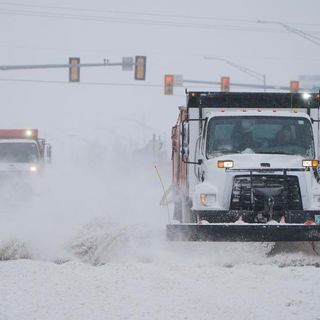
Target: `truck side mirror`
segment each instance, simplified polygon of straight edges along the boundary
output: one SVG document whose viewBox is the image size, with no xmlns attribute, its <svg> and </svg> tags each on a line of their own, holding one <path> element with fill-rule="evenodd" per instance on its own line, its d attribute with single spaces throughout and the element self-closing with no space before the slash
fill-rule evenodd
<svg viewBox="0 0 320 320">
<path fill-rule="evenodd" d="M 46 147 L 46 162 L 51 163 L 52 157 L 52 149 L 50 144 L 46 144 L 45 149 Z"/>
<path fill-rule="evenodd" d="M 182 126 L 182 144 L 181 153 L 183 161 L 187 161 L 189 156 L 189 123 L 185 121 L 183 121 Z"/>
</svg>

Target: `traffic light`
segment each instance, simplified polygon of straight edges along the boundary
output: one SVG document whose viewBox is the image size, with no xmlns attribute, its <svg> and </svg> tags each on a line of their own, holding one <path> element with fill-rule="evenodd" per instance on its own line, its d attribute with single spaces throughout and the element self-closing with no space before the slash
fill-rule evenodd
<svg viewBox="0 0 320 320">
<path fill-rule="evenodd" d="M 299 91 L 299 85 L 300 87 L 299 82 L 300 81 L 291 81 L 290 84 L 290 91 L 291 93 L 295 93 Z"/>
<path fill-rule="evenodd" d="M 164 77 L 164 94 L 167 95 L 173 95 L 174 78 L 174 75 L 170 74 L 166 74 Z"/>
<path fill-rule="evenodd" d="M 80 64 L 80 58 L 78 57 L 70 57 L 69 60 L 69 65 L 75 65 L 70 67 L 69 68 L 69 82 L 80 82 L 80 67 L 78 66 L 76 66 Z"/>
<path fill-rule="evenodd" d="M 146 56 L 136 56 L 135 59 L 135 74 L 134 79 L 137 80 L 145 80 L 146 76 Z"/>
<path fill-rule="evenodd" d="M 221 82 L 220 80 L 221 88 L 221 92 L 229 92 L 230 90 L 230 77 L 226 77 L 225 76 L 221 77 Z"/>
</svg>

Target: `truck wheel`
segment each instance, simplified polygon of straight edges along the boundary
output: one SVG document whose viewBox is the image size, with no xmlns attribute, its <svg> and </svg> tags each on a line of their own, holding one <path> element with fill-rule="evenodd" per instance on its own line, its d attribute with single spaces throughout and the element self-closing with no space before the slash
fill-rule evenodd
<svg viewBox="0 0 320 320">
<path fill-rule="evenodd" d="M 182 223 L 192 223 L 196 222 L 196 220 L 195 216 L 191 210 L 191 203 L 185 199 L 180 199 L 179 201 L 175 202 L 174 207 L 173 218 L 178 221 Z"/>
<path fill-rule="evenodd" d="M 174 203 L 174 206 L 173 219 L 178 221 L 181 222 L 182 222 L 182 205 L 181 201 L 178 201 Z"/>
<path fill-rule="evenodd" d="M 191 205 L 190 201 L 185 200 L 182 204 L 182 217 L 183 223 L 194 223 L 196 220 L 194 215 L 191 209 Z"/>
</svg>

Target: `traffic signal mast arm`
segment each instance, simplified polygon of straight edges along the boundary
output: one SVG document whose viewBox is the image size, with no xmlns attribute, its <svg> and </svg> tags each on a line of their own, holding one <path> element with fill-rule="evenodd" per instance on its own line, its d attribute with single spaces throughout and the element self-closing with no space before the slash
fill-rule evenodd
<svg viewBox="0 0 320 320">
<path fill-rule="evenodd" d="M 230 91 L 230 86 L 242 88 L 261 89 L 280 90 L 293 92 L 297 92 L 304 89 L 299 87 L 299 81 L 291 81 L 289 86 L 280 86 L 255 84 L 241 83 L 234 83 L 230 81 L 230 78 L 225 76 L 221 77 L 220 81 L 211 81 L 193 80 L 189 80 L 183 79 L 183 75 L 166 74 L 164 77 L 164 95 L 173 95 L 173 91 L 175 86 L 181 86 L 184 84 L 199 84 L 213 86 L 220 86 L 221 92 L 226 92 Z M 177 78 L 180 81 L 176 81 Z"/>
<path fill-rule="evenodd" d="M 68 68 L 69 68 L 70 72 L 69 79 L 72 82 L 80 82 L 80 68 L 85 67 L 104 67 L 121 66 L 123 71 L 131 71 L 135 66 L 134 75 L 134 80 L 145 80 L 146 76 L 146 56 L 136 56 L 134 61 L 132 57 L 123 57 L 121 62 L 115 62 L 111 63 L 108 59 L 104 59 L 103 63 L 80 63 L 80 57 L 75 57 L 69 58 L 69 63 L 65 64 L 45 64 L 23 65 L 6 65 L 0 66 L 0 70 L 4 71 L 15 70 L 40 69 Z"/>
<path fill-rule="evenodd" d="M 217 81 L 188 80 L 183 79 L 183 75 L 179 74 L 180 75 L 170 74 L 165 74 L 164 79 L 164 95 L 173 95 L 174 87 L 181 87 L 185 84 L 199 84 L 213 86 L 220 86 L 220 90 L 223 92 L 229 92 L 231 86 L 242 88 L 264 89 L 264 92 L 266 89 L 275 90 L 288 91 L 293 92 L 304 91 L 304 89 L 300 87 L 299 81 L 291 81 L 289 86 L 279 86 L 260 84 L 236 83 L 230 82 L 230 77 L 226 76 L 221 77 L 219 82 Z"/>
<path fill-rule="evenodd" d="M 280 86 L 266 85 L 266 86 L 258 84 L 238 83 L 230 82 L 231 87 L 232 86 L 246 88 L 251 88 L 264 89 L 264 88 L 268 89 L 283 90 L 287 91 L 290 90 L 290 87 L 286 86 Z M 221 82 L 208 81 L 190 80 L 185 80 L 184 78 L 183 83 L 198 84 L 213 85 L 220 86 Z"/>
<path fill-rule="evenodd" d="M 110 63 L 107 59 L 105 62 L 101 63 L 90 63 L 70 64 L 49 64 L 29 65 L 14 65 L 0 66 L 0 70 L 4 71 L 11 70 L 35 69 L 40 69 L 59 68 L 64 68 L 79 67 L 77 68 L 84 67 L 92 67 L 113 66 L 122 66 L 123 64 L 122 62 L 112 63 Z M 133 62 L 132 67 L 134 64 Z"/>
</svg>

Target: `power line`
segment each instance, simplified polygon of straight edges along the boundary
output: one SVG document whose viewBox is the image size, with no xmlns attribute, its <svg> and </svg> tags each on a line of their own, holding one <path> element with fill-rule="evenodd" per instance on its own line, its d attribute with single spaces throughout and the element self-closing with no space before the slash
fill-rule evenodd
<svg viewBox="0 0 320 320">
<path fill-rule="evenodd" d="M 130 11 L 109 10 L 101 9 L 96 9 L 82 8 L 59 6 L 49 6 L 41 5 L 27 4 L 14 2 L 0 2 L 0 5 L 19 7 L 32 8 L 45 9 L 62 10 L 84 12 L 107 13 L 126 15 L 137 15 L 144 16 L 163 17 L 167 18 L 190 19 L 211 20 L 222 21 L 228 21 L 246 23 L 256 23 L 255 20 L 242 19 L 228 18 L 201 16 L 184 15 L 170 14 L 165 14 L 148 12 Z M 292 24 L 296 24 L 310 26 L 320 26 L 320 24 L 310 23 L 300 23 L 286 22 Z"/>
<path fill-rule="evenodd" d="M 0 14 L 37 17 L 43 17 L 57 19 L 76 20 L 83 21 L 106 22 L 112 23 L 131 24 L 136 24 L 157 26 L 174 27 L 190 28 L 211 29 L 233 31 L 258 32 L 281 33 L 285 33 L 275 29 L 266 28 L 264 27 L 262 28 L 254 26 L 249 26 L 218 24 L 213 24 L 192 22 L 163 20 L 145 19 L 138 18 L 116 17 L 97 15 L 82 15 L 70 13 L 59 13 L 42 11 L 22 10 L 0 9 Z M 226 21 L 227 19 L 223 20 Z M 195 19 L 197 18 L 193 17 Z"/>
<path fill-rule="evenodd" d="M 94 16 L 82 15 L 59 13 L 41 12 L 24 10 L 16 10 L 0 9 L 0 14 L 4 14 L 21 16 L 42 17 L 57 19 L 86 21 L 118 23 L 123 24 L 133 24 L 154 26 L 175 27 L 190 28 L 211 29 L 233 31 L 258 32 L 285 33 L 278 31 L 280 30 L 255 27 L 232 25 L 226 25 L 199 23 L 181 22 L 169 21 L 141 19 L 131 18 L 120 18 L 101 16 Z"/>
<path fill-rule="evenodd" d="M 213 20 L 224 21 L 250 22 L 252 23 L 255 22 L 251 20 L 239 19 L 221 18 L 209 17 L 199 16 L 183 15 L 163 14 L 147 12 L 127 11 L 110 10 L 94 9 L 82 8 L 54 6 L 32 5 L 28 5 L 20 3 L 16 3 L 0 2 L 0 5 L 16 6 L 21 7 L 37 8 L 44 9 L 64 10 L 73 11 L 84 12 L 107 13 L 127 15 L 134 15 L 147 16 L 172 18 L 189 19 Z"/>
<path fill-rule="evenodd" d="M 257 23 L 270 24 L 280 25 L 281 26 L 288 31 L 297 35 L 319 46 L 320 46 L 320 38 L 311 34 L 301 30 L 293 27 L 289 25 L 282 22 L 274 21 L 264 21 L 258 20 Z"/>
<path fill-rule="evenodd" d="M 70 52 L 70 50 L 76 51 L 87 52 L 97 52 L 101 53 L 101 52 L 105 53 L 107 50 L 96 48 L 98 49 L 89 49 L 77 48 L 79 49 L 64 47 L 65 48 L 49 47 L 43 47 L 35 45 L 29 46 L 31 45 L 11 44 L 3 42 L 2 44 L 0 41 L 0 47 L 7 48 L 11 48 L 33 50 L 40 50 L 60 52 Z M 260 56 L 240 55 L 223 55 L 229 59 L 243 59 L 247 60 L 250 59 L 250 61 L 255 60 L 261 60 L 284 61 L 301 61 L 306 62 L 306 58 L 309 62 L 314 61 L 316 62 L 320 60 L 320 57 L 304 57 L 298 56 L 300 57 L 284 56 L 283 57 L 277 56 L 266 56 L 258 55 Z M 174 53 L 168 53 L 168 50 L 163 50 L 160 48 L 151 56 L 161 56 L 159 57 L 168 56 L 172 57 L 176 55 L 180 57 L 182 53 L 185 56 L 196 57 L 201 58 L 205 56 L 214 56 L 219 54 L 211 53 L 190 53 L 183 51 L 179 52 L 175 51 Z M 120 52 L 119 50 L 116 51 L 112 50 L 113 53 Z"/>
</svg>

